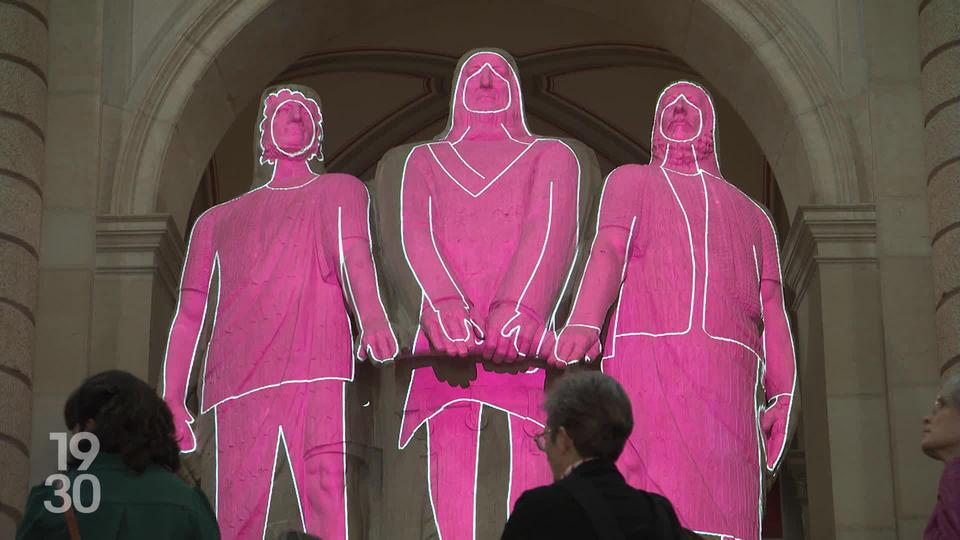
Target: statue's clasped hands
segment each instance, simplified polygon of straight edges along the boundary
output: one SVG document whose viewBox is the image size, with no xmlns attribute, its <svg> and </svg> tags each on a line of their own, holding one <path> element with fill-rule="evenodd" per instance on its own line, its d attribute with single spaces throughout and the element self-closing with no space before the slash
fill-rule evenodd
<svg viewBox="0 0 960 540">
<path fill-rule="evenodd" d="M 567 324 L 556 338 L 556 343 L 548 350 L 547 360 L 548 364 L 561 369 L 572 363 L 583 361 L 590 362 L 598 358 L 601 350 L 599 328 L 587 325 L 573 324 Z"/>
<path fill-rule="evenodd" d="M 431 304 L 437 317 L 424 317 L 422 323 L 422 329 L 434 350 L 441 352 L 450 356 L 464 357 L 471 353 L 476 352 L 478 344 L 483 341 L 483 330 L 471 317 L 469 308 L 459 299 L 447 299 Z"/>
<path fill-rule="evenodd" d="M 465 357 L 475 353 L 495 363 L 512 363 L 536 354 L 544 333 L 544 325 L 537 317 L 510 303 L 494 304 L 485 321 L 479 322 L 472 318 L 470 309 L 459 299 L 448 299 L 431 304 L 437 317 L 424 316 L 421 327 L 434 350 L 452 356 Z"/>
<path fill-rule="evenodd" d="M 489 314 L 485 326 L 490 330 L 479 348 L 484 359 L 491 360 L 495 363 L 513 363 L 527 357 L 536 356 L 544 333 L 544 326 L 542 321 L 519 306 L 506 303 L 494 304 Z"/>
</svg>

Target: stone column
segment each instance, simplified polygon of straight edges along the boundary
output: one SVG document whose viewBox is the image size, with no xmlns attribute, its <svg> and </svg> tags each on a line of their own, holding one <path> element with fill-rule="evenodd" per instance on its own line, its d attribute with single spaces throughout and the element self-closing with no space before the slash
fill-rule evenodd
<svg viewBox="0 0 960 540">
<path fill-rule="evenodd" d="M 940 359 L 942 368 L 946 370 L 960 363 L 960 3 L 956 0 L 919 0 L 918 5 L 920 24 L 921 65 L 923 99 L 927 174 L 932 250 Z"/>
<path fill-rule="evenodd" d="M 31 436 L 32 370 L 36 321 L 37 275 L 44 166 L 44 138 L 47 102 L 47 2 L 43 0 L 0 1 L 0 475 L 0 538 L 12 537 L 26 498 L 29 473 L 29 443 Z"/>
<path fill-rule="evenodd" d="M 880 276 L 877 252 L 876 211 L 872 205 L 800 207 L 783 245 L 784 284 L 795 293 L 789 310 L 795 315 L 800 388 L 799 451 L 805 463 L 786 463 L 793 482 L 805 485 L 806 504 L 804 522 L 806 538 L 820 540 L 864 538 L 898 539 L 888 409 L 883 346 L 883 324 L 880 306 Z"/>
</svg>

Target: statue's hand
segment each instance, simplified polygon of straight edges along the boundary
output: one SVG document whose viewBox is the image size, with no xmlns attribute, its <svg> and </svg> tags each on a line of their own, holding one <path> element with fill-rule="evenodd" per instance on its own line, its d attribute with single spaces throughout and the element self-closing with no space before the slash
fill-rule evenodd
<svg viewBox="0 0 960 540">
<path fill-rule="evenodd" d="M 474 346 L 475 340 L 482 339 L 482 333 L 478 326 L 471 320 L 469 311 L 459 299 L 449 299 L 433 304 L 436 316 L 425 308 L 422 320 L 422 328 L 433 349 L 451 356 L 457 356 L 464 357 Z"/>
<path fill-rule="evenodd" d="M 399 352 L 399 344 L 391 327 L 386 320 L 365 324 L 360 340 L 357 356 L 361 361 L 370 358 L 373 362 L 384 363 L 393 361 Z"/>
<path fill-rule="evenodd" d="M 599 338 L 600 331 L 596 328 L 580 325 L 568 325 L 560 332 L 552 353 L 547 359 L 550 364 L 562 369 L 569 364 L 583 360 L 590 362 L 600 356 L 601 348 Z"/>
<path fill-rule="evenodd" d="M 196 438 L 191 425 L 194 420 L 184 405 L 178 406 L 171 406 L 176 439 L 181 453 L 190 453 L 196 450 L 197 446 Z"/>
<path fill-rule="evenodd" d="M 488 315 L 486 326 L 488 330 L 486 338 L 481 346 L 481 350 L 484 358 L 499 363 L 505 362 L 510 363 L 534 354 L 544 330 L 543 323 L 530 314 L 523 311 L 518 311 L 514 305 L 504 303 L 493 308 Z"/>
<path fill-rule="evenodd" d="M 788 394 L 777 398 L 773 404 L 761 411 L 760 420 L 764 443 L 767 466 L 768 470 L 773 470 L 777 464 L 785 450 L 784 443 L 787 432 L 787 424 L 789 417 L 791 398 Z"/>
</svg>

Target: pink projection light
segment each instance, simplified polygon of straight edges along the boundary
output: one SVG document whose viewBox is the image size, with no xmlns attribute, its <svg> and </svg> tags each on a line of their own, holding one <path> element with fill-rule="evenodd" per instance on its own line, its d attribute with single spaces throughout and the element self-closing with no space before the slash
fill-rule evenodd
<svg viewBox="0 0 960 540">
<path fill-rule="evenodd" d="M 275 165 L 271 179 L 264 185 L 201 214 L 192 230 L 181 281 L 179 300 L 169 336 L 163 371 L 164 398 L 172 410 L 182 452 L 193 452 L 197 445 L 191 426 L 194 421 L 185 404 L 187 385 L 198 345 L 215 268 L 220 276 L 213 326 L 202 373 L 201 414 L 215 409 L 217 516 L 225 538 L 264 538 L 277 453 L 282 446 L 291 465 L 303 529 L 326 539 L 347 539 L 345 383 L 353 379 L 352 327 L 345 303 L 353 310 L 360 325 L 356 357 L 381 362 L 392 360 L 400 350 L 380 299 L 369 231 L 369 195 L 360 180 L 345 174 L 315 174 L 306 163 L 320 152 L 322 132 L 319 104 L 296 90 L 281 89 L 266 96 L 260 128 L 261 162 Z"/>
<path fill-rule="evenodd" d="M 559 335 L 551 362 L 558 366 L 600 355 L 599 333 L 611 304 L 617 303 L 607 326 L 603 370 L 621 381 L 633 401 L 636 426 L 618 465 L 631 485 L 666 495 L 673 502 L 684 525 L 703 534 L 746 540 L 760 540 L 764 470 L 775 473 L 784 455 L 797 379 L 793 342 L 783 297 L 778 245 L 773 225 L 763 208 L 722 178 L 714 149 L 715 111 L 708 94 L 695 83 L 680 81 L 667 87 L 658 100 L 652 135 L 651 165 L 625 165 L 614 170 L 605 181 L 593 245 L 567 325 Z M 758 404 L 758 391 L 767 397 Z"/>
<path fill-rule="evenodd" d="M 524 356 L 538 355 L 545 336 L 553 333 L 552 321 L 576 253 L 580 167 L 574 152 L 562 141 L 534 136 L 525 125 L 519 80 L 507 57 L 497 52 L 481 50 L 464 58 L 453 91 L 450 129 L 436 141 L 414 147 L 405 160 L 401 190 L 401 226 L 403 253 L 422 291 L 420 322 L 413 348 L 413 354 L 438 353 L 449 355 L 448 362 L 462 362 L 461 357 L 477 353 L 496 362 L 514 362 Z M 442 539 L 475 538 L 476 471 L 462 468 L 463 456 L 479 456 L 479 418 L 484 405 L 509 413 L 511 459 L 508 509 L 525 489 L 550 482 L 549 468 L 533 444 L 531 435 L 542 428 L 543 370 L 533 369 L 519 374 L 495 373 L 481 369 L 465 389 L 436 380 L 431 369 L 420 368 L 413 372 L 406 399 L 399 444 L 403 449 L 420 426 L 426 425 L 428 440 L 428 486 L 437 529 Z"/>
<path fill-rule="evenodd" d="M 270 94 L 264 104 L 264 109 L 259 127 L 261 155 L 259 159 L 261 164 L 276 164 L 281 157 L 298 158 L 308 161 L 319 155 L 319 159 L 323 161 L 322 148 L 323 135 L 322 120 L 322 114 L 318 103 L 295 90 L 282 89 Z M 298 148 L 294 145 L 278 145 L 275 126 L 277 122 L 276 113 L 283 108 L 287 114 L 295 115 L 304 114 L 313 121 L 309 122 L 309 130 L 303 129 L 303 145 Z"/>
</svg>

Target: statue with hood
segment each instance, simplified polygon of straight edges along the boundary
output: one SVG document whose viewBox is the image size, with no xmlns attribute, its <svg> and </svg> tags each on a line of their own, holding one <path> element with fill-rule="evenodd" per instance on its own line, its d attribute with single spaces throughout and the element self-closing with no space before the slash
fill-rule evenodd
<svg viewBox="0 0 960 540">
<path fill-rule="evenodd" d="M 557 340 L 552 360 L 560 368 L 572 362 L 601 357 L 600 330 L 605 327 L 602 370 L 621 382 L 633 401 L 635 428 L 617 465 L 632 486 L 664 495 L 672 501 L 684 526 L 706 536 L 747 540 L 760 540 L 764 479 L 776 471 L 786 450 L 797 380 L 794 346 L 785 306 L 775 229 L 765 210 L 721 176 L 715 148 L 715 112 L 709 95 L 698 84 L 682 81 L 668 86 L 659 97 L 654 122 L 650 165 L 622 165 L 608 176 L 602 193 L 595 238 L 568 321 Z"/>
<path fill-rule="evenodd" d="M 197 448 L 185 399 L 209 296 L 215 294 L 212 333 L 203 364 L 200 414 L 214 411 L 216 451 L 216 511 L 224 538 L 263 538 L 278 454 L 283 449 L 291 469 L 303 530 L 326 539 L 347 539 L 345 386 L 354 376 L 354 356 L 379 362 L 393 360 L 399 348 L 380 299 L 369 231 L 369 197 L 365 186 L 352 175 L 315 173 L 307 163 L 321 152 L 323 135 L 320 105 L 300 87 L 273 87 L 264 93 L 259 128 L 260 164 L 273 168 L 269 181 L 239 197 L 209 209 L 198 218 L 191 233 L 163 369 L 163 395 L 172 412 L 180 447 L 185 454 Z M 218 277 L 216 291 L 210 290 L 215 271 Z M 352 330 L 350 309 L 359 327 Z"/>
<path fill-rule="evenodd" d="M 475 538 L 477 517 L 487 511 L 477 499 L 480 461 L 480 430 L 482 410 L 500 410 L 508 415 L 509 462 L 498 469 L 508 471 L 507 512 L 524 490 L 553 481 L 549 468 L 532 437 L 544 429 L 542 406 L 545 372 L 526 361 L 552 350 L 555 317 L 576 260 L 581 218 L 581 177 L 591 177 L 597 159 L 579 143 L 535 135 L 527 128 L 519 79 L 513 59 L 504 51 L 478 48 L 461 57 L 454 80 L 447 131 L 431 141 L 387 153 L 378 170 L 376 193 L 384 258 L 394 272 L 402 265 L 405 277 L 394 277 L 395 302 L 403 305 L 395 320 L 406 319 L 415 330 L 409 342 L 412 356 L 431 356 L 435 365 L 415 368 L 406 390 L 399 435 L 400 450 L 407 446 L 416 432 L 425 431 L 429 503 L 439 535 L 444 539 Z M 465 380 L 454 381 L 442 374 L 448 368 L 470 372 Z M 396 157 L 402 157 L 402 167 L 388 171 Z M 400 238 L 390 236 L 399 228 Z"/>
</svg>

